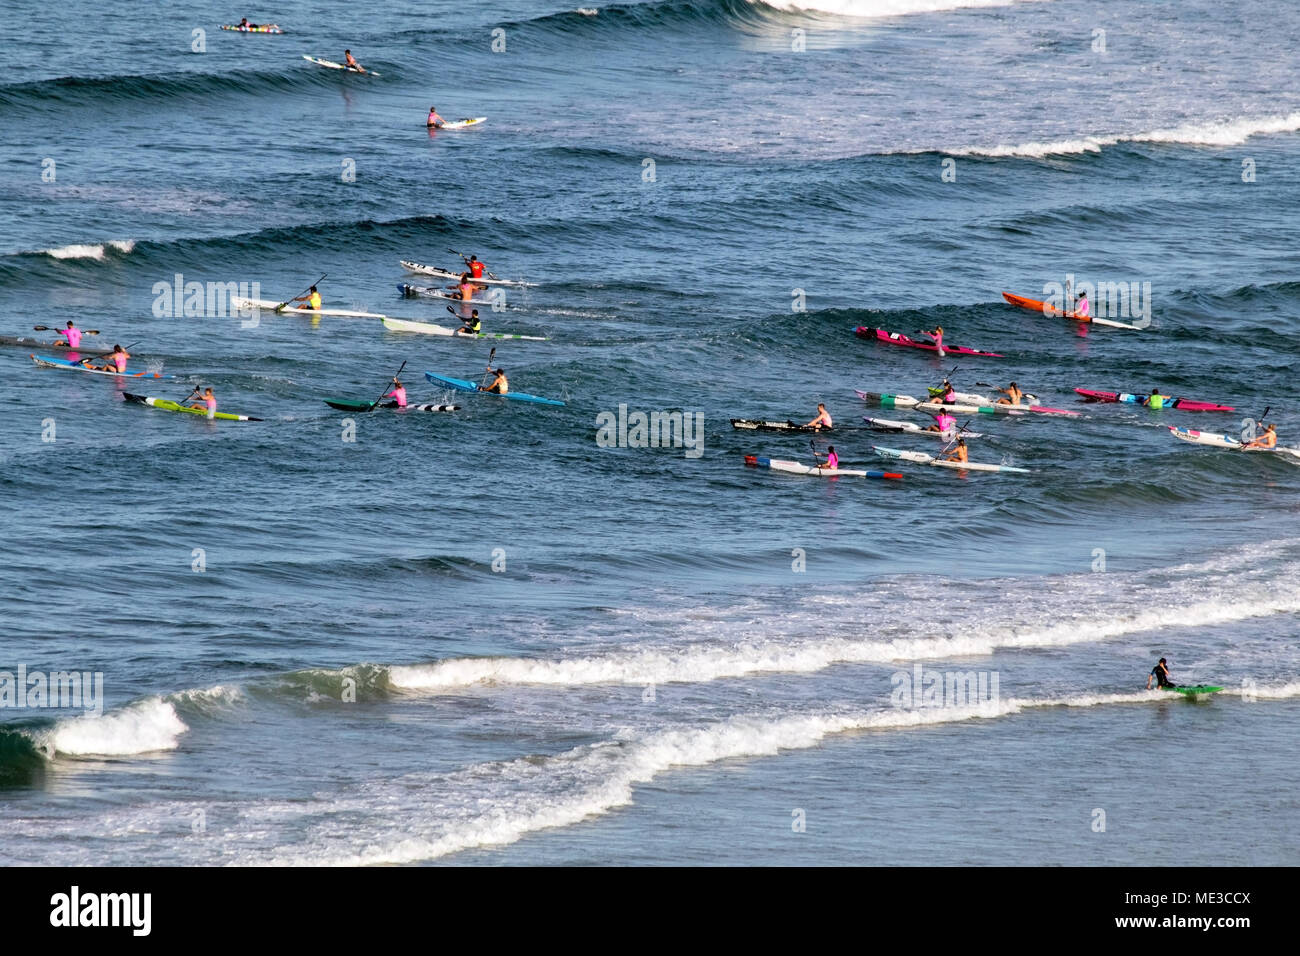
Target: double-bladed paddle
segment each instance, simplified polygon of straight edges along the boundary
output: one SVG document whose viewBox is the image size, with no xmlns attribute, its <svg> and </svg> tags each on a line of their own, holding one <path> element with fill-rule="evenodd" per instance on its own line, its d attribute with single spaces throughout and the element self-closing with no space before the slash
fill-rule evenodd
<svg viewBox="0 0 1300 956">
<path fill-rule="evenodd" d="M 372 402 L 369 411 L 373 411 L 383 399 L 387 393 L 387 383 L 384 391 L 379 398 Z M 405 360 L 400 367 L 397 373 L 393 376 L 393 380 L 397 380 L 407 363 Z"/>
<path fill-rule="evenodd" d="M 34 331 L 47 331 L 66 332 L 66 329 L 55 329 L 41 325 L 32 327 Z M 101 330 L 91 330 L 87 329 L 81 331 L 83 335 L 99 335 Z"/>
<path fill-rule="evenodd" d="M 493 347 L 490 351 L 489 358 L 485 372 L 484 372 L 479 385 L 479 391 L 486 391 L 485 384 L 487 375 L 491 372 L 495 353 L 497 347 Z"/>
<path fill-rule="evenodd" d="M 307 294 L 314 287 L 320 284 L 327 275 L 323 273 L 320 278 L 314 282 L 301 293 L 299 295 L 277 305 L 274 311 L 278 314 L 282 312 L 291 302 Z"/>
</svg>

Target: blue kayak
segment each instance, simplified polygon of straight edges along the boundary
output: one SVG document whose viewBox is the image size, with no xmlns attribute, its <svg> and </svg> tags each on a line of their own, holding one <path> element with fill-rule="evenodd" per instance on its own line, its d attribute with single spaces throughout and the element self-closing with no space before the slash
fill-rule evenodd
<svg viewBox="0 0 1300 956">
<path fill-rule="evenodd" d="M 481 392 L 478 383 L 431 372 L 425 372 L 426 378 L 432 383 L 445 385 L 460 391 L 497 395 L 497 393 Z M 553 406 L 564 406 L 565 402 L 518 392 L 509 392 L 498 397 Z"/>
<path fill-rule="evenodd" d="M 126 378 L 147 378 L 163 380 L 173 379 L 177 376 L 147 371 L 129 371 L 120 373 L 115 370 L 110 371 L 88 368 L 79 362 L 73 361 L 59 357 L 43 356 L 32 354 L 31 359 L 39 367 L 66 369 L 76 370 L 92 374 L 105 375 Z M 106 356 L 97 356 L 87 359 L 91 361 L 106 361 Z"/>
</svg>

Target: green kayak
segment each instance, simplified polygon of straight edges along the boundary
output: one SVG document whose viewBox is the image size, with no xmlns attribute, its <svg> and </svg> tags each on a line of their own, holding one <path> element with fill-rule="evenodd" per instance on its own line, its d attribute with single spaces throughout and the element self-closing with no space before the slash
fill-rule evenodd
<svg viewBox="0 0 1300 956">
<path fill-rule="evenodd" d="M 1191 686 L 1163 687 L 1159 689 L 1178 693 L 1189 696 L 1193 696 L 1206 695 L 1222 691 L 1224 688 L 1220 686 L 1204 685 L 1193 685 Z"/>
<path fill-rule="evenodd" d="M 143 396 L 123 392 L 124 399 L 129 402 L 149 406 L 163 410 L 186 413 L 205 417 L 209 416 L 206 410 L 190 408 L 168 399 Z M 264 421 L 256 417 L 217 412 L 212 416 L 217 419 L 240 421 Z"/>
</svg>

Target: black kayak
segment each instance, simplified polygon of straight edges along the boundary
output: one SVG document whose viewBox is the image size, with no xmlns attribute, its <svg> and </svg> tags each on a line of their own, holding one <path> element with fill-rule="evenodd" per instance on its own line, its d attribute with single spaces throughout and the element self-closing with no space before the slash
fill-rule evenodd
<svg viewBox="0 0 1300 956">
<path fill-rule="evenodd" d="M 341 399 L 324 399 L 327 405 L 338 410 L 357 412 L 370 412 L 379 408 L 390 409 L 398 409 L 397 403 L 393 401 L 386 402 L 360 401 Z M 439 412 L 449 412 L 457 410 L 461 407 L 454 405 L 425 403 L 427 404 L 412 404 L 405 407 L 404 411 Z"/>
<path fill-rule="evenodd" d="M 736 429 L 789 432 L 828 432 L 834 429 L 824 427 L 818 428 L 807 425 L 801 425 L 791 421 L 768 421 L 737 419 L 730 419 L 732 426 Z"/>
</svg>

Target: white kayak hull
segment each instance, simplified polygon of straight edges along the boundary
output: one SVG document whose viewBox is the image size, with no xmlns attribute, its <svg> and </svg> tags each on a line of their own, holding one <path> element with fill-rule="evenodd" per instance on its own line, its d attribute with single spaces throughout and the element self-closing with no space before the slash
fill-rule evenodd
<svg viewBox="0 0 1300 956">
<path fill-rule="evenodd" d="M 1028 469 L 1011 466 L 973 462 L 955 462 L 938 459 L 928 454 L 873 446 L 873 450 L 882 457 L 955 470 L 988 472 L 1029 473 Z"/>
<path fill-rule="evenodd" d="M 1213 433 L 1171 426 L 1167 426 L 1173 436 L 1183 441 L 1193 443 L 1254 453 L 1264 453 L 1279 454 L 1300 459 L 1300 449 L 1281 447 L 1268 448 L 1258 447 L 1245 447 L 1241 441 L 1230 436 L 1218 433 Z"/>
<path fill-rule="evenodd" d="M 288 306 L 277 313 L 276 309 L 281 303 L 269 300 L 249 299 L 238 297 L 231 297 L 230 302 L 232 308 L 241 313 L 256 311 L 267 314 L 283 314 L 313 316 L 384 319 L 383 314 L 360 311 L 329 309 L 312 310 Z"/>
<path fill-rule="evenodd" d="M 400 263 L 408 272 L 452 280 L 459 280 L 461 273 L 426 265 L 408 260 L 400 260 Z M 495 285 L 521 287 L 534 287 L 536 283 L 514 280 L 482 277 L 471 281 L 477 284 Z"/>
<path fill-rule="evenodd" d="M 868 417 L 864 417 L 864 421 L 871 425 L 873 429 L 881 431 L 905 433 L 947 440 L 952 440 L 958 437 L 959 431 L 955 429 L 943 432 L 933 431 L 912 422 L 898 421 Z M 983 437 L 983 433 L 967 431 L 959 433 L 962 438 L 976 438 Z"/>
</svg>

